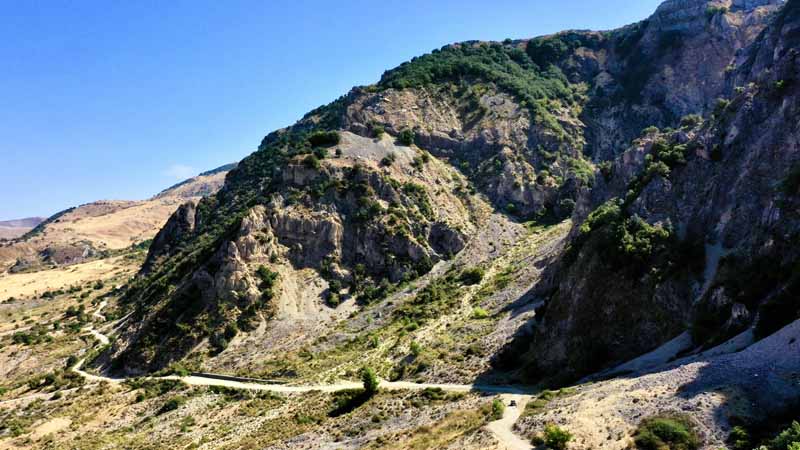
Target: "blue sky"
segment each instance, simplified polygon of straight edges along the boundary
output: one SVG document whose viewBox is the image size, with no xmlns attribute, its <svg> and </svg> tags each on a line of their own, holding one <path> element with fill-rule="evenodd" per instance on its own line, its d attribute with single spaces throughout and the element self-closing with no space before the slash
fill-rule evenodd
<svg viewBox="0 0 800 450">
<path fill-rule="evenodd" d="M 347 92 L 351 86 L 374 83 L 386 69 L 448 43 L 472 39 L 489 40 L 530 37 L 568 29 L 610 29 L 645 18 L 654 11 L 661 0 L 435 1 L 428 0 L 382 1 L 126 1 L 0 1 L 0 61 L 0 219 L 50 214 L 64 208 L 100 199 L 143 199 L 189 175 L 240 159 L 252 151 L 267 132 L 294 123 L 302 114 Z"/>
</svg>

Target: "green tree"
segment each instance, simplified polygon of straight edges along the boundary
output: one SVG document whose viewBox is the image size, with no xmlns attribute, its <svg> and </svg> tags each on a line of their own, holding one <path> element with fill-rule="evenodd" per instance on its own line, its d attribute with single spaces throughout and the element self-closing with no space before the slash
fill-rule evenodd
<svg viewBox="0 0 800 450">
<path fill-rule="evenodd" d="M 373 369 L 368 367 L 364 367 L 361 372 L 361 377 L 363 385 L 364 390 L 366 394 L 371 396 L 377 393 L 379 388 L 379 381 Z"/>
</svg>

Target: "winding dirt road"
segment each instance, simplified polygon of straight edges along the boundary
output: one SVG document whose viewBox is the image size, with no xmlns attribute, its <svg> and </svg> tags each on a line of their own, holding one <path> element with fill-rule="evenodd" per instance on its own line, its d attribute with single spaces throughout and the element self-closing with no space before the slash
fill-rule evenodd
<svg viewBox="0 0 800 450">
<path fill-rule="evenodd" d="M 487 428 L 498 441 L 500 450 L 528 450 L 534 448 L 529 442 L 515 434 L 513 430 L 514 425 L 532 396 L 522 387 L 493 385 L 416 383 L 404 381 L 393 381 L 380 380 L 380 388 L 391 391 L 410 390 L 440 389 L 447 392 L 477 392 L 489 394 L 498 394 L 506 406 L 503 417 L 488 424 Z M 361 388 L 361 383 L 349 381 L 340 381 L 336 383 L 319 385 L 294 385 L 263 383 L 254 381 L 241 381 L 232 377 L 218 378 L 213 373 L 206 376 L 199 374 L 186 376 L 173 375 L 160 377 L 146 377 L 150 379 L 177 380 L 191 386 L 220 386 L 238 389 L 266 391 L 281 393 L 300 393 L 317 391 L 330 392 Z M 126 378 L 114 378 L 91 374 L 82 369 L 85 358 L 79 361 L 70 369 L 89 381 L 98 382 L 123 383 Z M 89 333 L 103 345 L 108 345 L 110 339 L 90 325 L 82 330 Z M 96 317 L 103 317 L 100 312 L 107 302 L 103 302 L 92 315 Z M 509 406 L 513 400 L 516 406 Z"/>
</svg>

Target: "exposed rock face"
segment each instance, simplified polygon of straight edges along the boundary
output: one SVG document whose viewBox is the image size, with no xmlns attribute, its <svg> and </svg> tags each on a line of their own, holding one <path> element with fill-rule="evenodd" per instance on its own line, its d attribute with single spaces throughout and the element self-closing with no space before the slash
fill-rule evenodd
<svg viewBox="0 0 800 450">
<path fill-rule="evenodd" d="M 594 219 L 594 230 L 572 241 L 577 254 L 561 262 L 542 322 L 527 351 L 532 374 L 568 379 L 647 352 L 689 328 L 698 347 L 722 342 L 755 323 L 757 335 L 768 335 L 797 317 L 798 249 L 790 242 L 796 242 L 800 225 L 795 187 L 785 187 L 800 162 L 799 91 L 795 81 L 800 63 L 797 28 L 800 18 L 788 5 L 746 53 L 746 62 L 729 75 L 729 102 L 704 124 L 669 133 L 653 134 L 643 139 L 614 161 L 611 178 L 594 189 L 588 212 L 612 198 L 626 198 L 621 215 L 672 230 L 672 242 L 637 262 L 651 271 L 629 270 L 638 263 L 617 264 L 608 256 L 622 246 L 636 246 L 641 241 L 614 241 L 609 249 L 607 233 L 618 239 L 613 229 Z M 643 176 L 653 172 L 664 148 L 680 148 L 686 159 L 655 175 Z"/>
<path fill-rule="evenodd" d="M 570 380 L 643 353 L 689 329 L 698 347 L 719 341 L 755 323 L 763 332 L 773 329 L 785 307 L 784 297 L 796 289 L 796 251 L 790 243 L 797 239 L 796 185 L 778 189 L 776 179 L 793 179 L 797 158 L 797 1 L 782 7 L 779 0 L 669 0 L 648 20 L 609 33 L 569 32 L 528 41 L 454 44 L 387 72 L 377 85 L 353 89 L 347 96 L 310 113 L 294 126 L 265 136 L 258 151 L 241 162 L 218 194 L 197 204 L 196 211 L 180 210 L 156 239 L 145 269 L 147 284 L 132 289 L 128 300 L 137 305 L 137 320 L 113 350 L 117 363 L 133 373 L 155 369 L 195 352 L 242 318 L 267 317 L 282 307 L 262 292 L 272 270 L 288 278 L 309 269 L 317 275 L 321 293 L 371 298 L 389 285 L 427 273 L 434 263 L 460 252 L 477 224 L 472 195 L 484 195 L 496 209 L 516 218 L 561 219 L 574 213 L 575 225 L 570 246 L 532 293 L 547 299 L 528 335 L 519 336 L 502 359 L 512 369 L 523 367 L 531 379 Z M 760 270 L 767 261 L 779 262 L 780 269 L 747 287 L 742 274 Z M 651 126 L 679 128 L 663 132 L 643 129 Z M 325 300 L 313 290 L 315 307 Z"/>
<path fill-rule="evenodd" d="M 312 166 L 307 158 L 295 157 L 286 162 L 259 204 L 248 208 L 232 228 L 203 249 L 193 250 L 187 255 L 185 250 L 203 239 L 212 218 L 203 213 L 204 202 L 219 202 L 215 197 L 197 204 L 188 203 L 179 208 L 154 240 L 140 281 L 145 284 L 137 314 L 138 321 L 127 330 L 118 347 L 113 350 L 117 363 L 132 373 L 158 369 L 187 355 L 206 339 L 217 340 L 227 323 L 236 322 L 245 329 L 255 318 L 284 314 L 281 289 L 271 287 L 267 296 L 262 271 L 271 271 L 291 278 L 296 270 L 314 269 L 325 282 L 348 286 L 346 295 L 368 297 L 386 283 L 394 283 L 424 274 L 438 261 L 458 253 L 465 246 L 465 233 L 474 226 L 462 199 L 446 192 L 434 194 L 428 180 L 439 189 L 452 190 L 458 177 L 450 169 L 431 162 L 420 168 L 411 167 L 413 149 L 342 133 L 342 143 L 328 150 L 339 155 Z M 153 287 L 152 280 L 172 276 L 175 292 L 163 292 Z M 391 167 L 381 167 L 380 161 L 390 154 L 396 155 Z M 232 195 L 233 185 L 225 189 L 220 195 Z M 180 261 L 188 257 L 192 263 L 183 268 Z M 434 210 L 431 200 L 441 201 Z M 317 304 L 322 305 L 325 299 L 319 296 Z"/>
<path fill-rule="evenodd" d="M 190 201 L 180 206 L 154 238 L 152 243 L 149 249 L 147 257 L 141 269 L 141 273 L 145 274 L 149 273 L 160 258 L 167 257 L 176 252 L 174 245 L 180 242 L 182 238 L 192 233 L 195 227 L 196 201 Z"/>
</svg>

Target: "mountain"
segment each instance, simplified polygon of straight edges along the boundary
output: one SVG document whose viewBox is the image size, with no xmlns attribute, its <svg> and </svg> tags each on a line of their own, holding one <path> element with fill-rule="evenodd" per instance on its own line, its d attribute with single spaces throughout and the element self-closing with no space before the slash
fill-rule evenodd
<svg viewBox="0 0 800 450">
<path fill-rule="evenodd" d="M 4 221 L 0 221 L 0 239 L 13 239 L 22 235 L 29 231 L 46 219 L 41 217 L 32 217 L 21 219 Z"/>
<path fill-rule="evenodd" d="M 0 271 L 10 270 L 15 271 L 30 270 L 43 267 L 73 264 L 146 241 L 152 238 L 167 219 L 183 202 L 214 193 L 220 188 L 231 165 L 201 174 L 170 188 L 147 200 L 136 201 L 120 200 L 102 200 L 67 209 L 37 223 L 13 239 L 0 245 Z"/>
<path fill-rule="evenodd" d="M 613 31 L 569 31 L 530 39 L 450 44 L 388 70 L 376 84 L 357 87 L 335 101 L 311 111 L 292 126 L 267 133 L 256 150 L 228 172 L 218 191 L 192 181 L 170 188 L 187 195 L 157 196 L 149 202 L 171 201 L 169 219 L 155 232 L 139 273 L 124 286 L 96 299 L 97 325 L 67 324 L 99 341 L 73 360 L 72 373 L 98 387 L 90 394 L 106 396 L 94 410 L 123 401 L 95 446 L 200 446 L 208 448 L 528 448 L 693 449 L 795 449 L 800 391 L 800 94 L 800 0 L 667 0 L 648 19 Z M 25 409 L 11 426 L 32 419 Z M 17 381 L 17 394 L 36 382 Z M 72 211 L 48 220 L 60 225 Z M 12 344 L 8 361 L 21 349 Z"/>
</svg>

